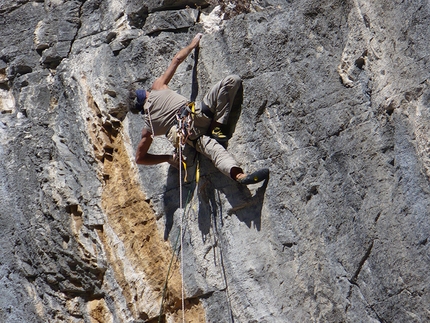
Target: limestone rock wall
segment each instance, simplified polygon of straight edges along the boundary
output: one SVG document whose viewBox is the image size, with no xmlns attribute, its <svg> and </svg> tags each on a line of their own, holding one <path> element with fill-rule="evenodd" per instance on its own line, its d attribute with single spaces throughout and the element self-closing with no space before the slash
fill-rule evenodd
<svg viewBox="0 0 430 323">
<path fill-rule="evenodd" d="M 23 0 L 0 3 L 0 197 L 0 322 L 181 322 L 184 315 L 187 322 L 425 322 L 430 320 L 429 186 L 430 167 L 429 152 L 429 34 L 430 6 L 428 1 L 349 0 L 243 1 Z M 183 187 L 184 212 L 180 212 L 178 171 L 166 165 L 136 167 L 133 154 L 140 137 L 143 117 L 129 110 L 129 89 L 147 87 L 165 70 L 174 54 L 191 40 L 198 31 L 203 33 L 198 59 L 193 54 L 180 66 L 170 86 L 188 98 L 195 89 L 199 101 L 212 84 L 231 73 L 243 78 L 243 93 L 235 104 L 242 107 L 228 149 L 247 172 L 269 166 L 270 181 L 244 188 L 218 172 L 208 160 L 188 150 L 187 180 Z M 162 154 L 173 150 L 164 138 L 157 138 L 152 149 Z M 177 238 L 182 227 L 183 271 Z M 185 294 L 185 314 L 181 302 L 182 281 Z"/>
</svg>

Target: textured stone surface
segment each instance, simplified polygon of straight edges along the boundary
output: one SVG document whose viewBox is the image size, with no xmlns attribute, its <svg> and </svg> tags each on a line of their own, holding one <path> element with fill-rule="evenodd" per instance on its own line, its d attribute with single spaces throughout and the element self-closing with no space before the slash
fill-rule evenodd
<svg viewBox="0 0 430 323">
<path fill-rule="evenodd" d="M 0 5 L 0 222 L 0 322 L 158 322 L 160 314 L 166 322 L 181 322 L 181 281 L 185 286 L 186 322 L 425 322 L 430 320 L 429 195 L 430 162 L 429 157 L 429 32 L 430 6 L 427 1 L 402 1 L 326 0 L 217 2 L 109 0 L 65 1 L 20 1 L 3 1 Z M 268 166 L 272 172 L 268 182 L 244 188 L 218 172 L 208 160 L 187 149 L 189 183 L 184 185 L 183 256 L 183 276 L 177 240 L 181 225 L 179 201 L 178 171 L 166 165 L 139 167 L 134 163 L 134 150 L 140 138 L 142 116 L 128 111 L 129 89 L 149 86 L 165 70 L 174 54 L 191 40 L 195 33 L 203 32 L 197 65 L 198 101 L 217 80 L 233 72 L 243 78 L 242 110 L 227 148 L 247 171 Z M 171 87 L 187 97 L 191 96 L 194 55 L 190 55 L 171 80 Z M 162 154 L 173 150 L 164 138 L 157 138 L 152 149 Z M 194 182 L 197 164 L 200 181 Z"/>
</svg>

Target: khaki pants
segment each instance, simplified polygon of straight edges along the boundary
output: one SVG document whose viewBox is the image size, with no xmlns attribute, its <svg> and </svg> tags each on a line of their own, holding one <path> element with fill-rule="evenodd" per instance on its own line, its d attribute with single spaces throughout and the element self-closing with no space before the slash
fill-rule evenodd
<svg viewBox="0 0 430 323">
<path fill-rule="evenodd" d="M 211 160 L 214 164 L 216 168 L 226 175 L 230 177 L 230 172 L 233 167 L 240 168 L 231 154 L 227 152 L 225 148 L 214 139 L 210 138 L 207 134 L 209 128 L 213 120 L 202 113 L 201 104 L 196 104 L 196 108 L 194 122 L 194 132 L 190 137 L 188 143 L 192 146 L 200 153 Z M 229 75 L 219 82 L 215 84 L 202 100 L 206 104 L 214 115 L 214 120 L 219 123 L 223 124 L 227 124 L 233 101 L 242 81 L 238 75 Z"/>
</svg>

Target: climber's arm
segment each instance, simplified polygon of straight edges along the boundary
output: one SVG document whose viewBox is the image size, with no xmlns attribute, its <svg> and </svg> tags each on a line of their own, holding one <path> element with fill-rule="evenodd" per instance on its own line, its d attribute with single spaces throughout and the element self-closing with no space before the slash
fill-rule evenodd
<svg viewBox="0 0 430 323">
<path fill-rule="evenodd" d="M 193 39 L 189 45 L 179 51 L 174 57 L 171 62 L 169 66 L 162 76 L 160 77 L 153 83 L 152 88 L 154 90 L 158 90 L 167 88 L 170 81 L 175 73 L 177 68 L 185 59 L 191 52 L 195 48 L 199 45 L 199 42 L 203 34 L 198 33 Z"/>
<path fill-rule="evenodd" d="M 172 165 L 176 166 L 176 162 L 173 155 L 157 155 L 149 154 L 148 151 L 153 141 L 151 131 L 150 133 L 147 129 L 143 129 L 142 134 L 141 140 L 137 147 L 136 156 L 135 160 L 137 164 L 146 165 L 153 165 L 162 163 L 167 162 Z"/>
<path fill-rule="evenodd" d="M 136 155 L 136 159 L 135 159 L 137 164 L 147 165 L 151 165 L 158 164 L 163 162 L 167 162 L 170 156 L 168 155 L 155 155 L 147 153 L 151 145 L 153 140 L 151 134 L 147 129 L 143 129 L 142 134 L 141 140 L 137 147 Z"/>
</svg>

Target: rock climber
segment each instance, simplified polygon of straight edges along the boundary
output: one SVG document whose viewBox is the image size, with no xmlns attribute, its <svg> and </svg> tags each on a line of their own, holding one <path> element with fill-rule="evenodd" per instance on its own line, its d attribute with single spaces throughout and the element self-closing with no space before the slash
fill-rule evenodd
<svg viewBox="0 0 430 323">
<path fill-rule="evenodd" d="M 178 67 L 199 43 L 202 36 L 199 32 L 192 40 L 189 45 L 182 49 L 175 55 L 167 69 L 161 76 L 154 81 L 150 90 L 139 89 L 135 93 L 135 106 L 140 112 L 145 113 L 144 125 L 141 138 L 136 150 L 136 164 L 151 165 L 167 162 L 175 167 L 179 167 L 179 161 L 177 154 L 171 155 L 157 155 L 148 153 L 154 136 L 163 135 L 170 137 L 172 127 L 177 125 L 179 116 L 191 115 L 193 125 L 185 142 L 212 161 L 218 170 L 239 183 L 246 185 L 259 182 L 269 177 L 269 170 L 265 168 L 248 175 L 244 173 L 235 160 L 221 143 L 229 139 L 223 132 L 223 126 L 226 126 L 234 98 L 242 82 L 238 76 L 230 75 L 214 85 L 201 102 L 195 104 L 195 112 L 190 112 L 189 101 L 181 95 L 170 89 L 168 85 Z"/>
</svg>

